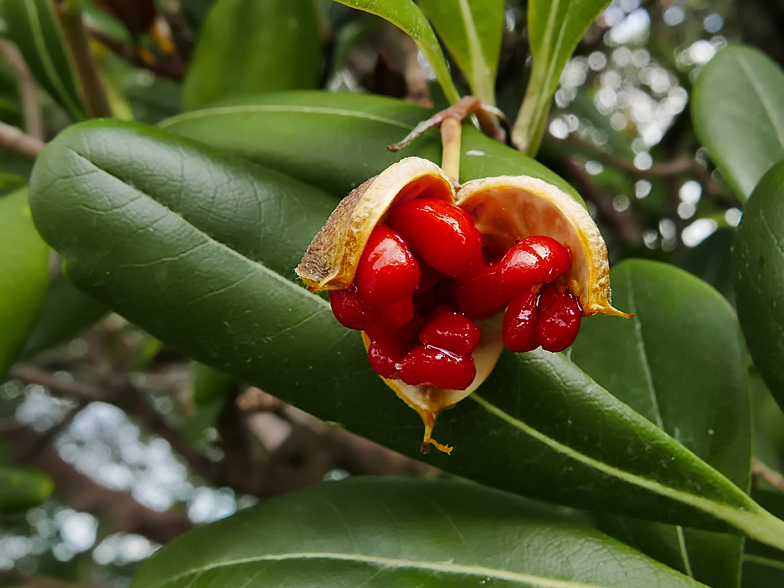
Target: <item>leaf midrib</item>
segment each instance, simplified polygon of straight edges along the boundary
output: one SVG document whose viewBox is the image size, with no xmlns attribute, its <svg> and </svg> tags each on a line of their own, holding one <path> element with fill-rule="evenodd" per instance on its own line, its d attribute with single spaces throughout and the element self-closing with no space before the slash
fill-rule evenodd
<svg viewBox="0 0 784 588">
<path fill-rule="evenodd" d="M 211 570 L 268 561 L 307 560 L 326 560 L 368 564 L 384 569 L 403 569 L 423 570 L 438 573 L 472 576 L 523 583 L 539 588 L 604 588 L 599 585 L 555 579 L 479 566 L 464 565 L 445 562 L 436 562 L 390 558 L 379 556 L 333 552 L 299 552 L 287 554 L 272 554 L 262 555 L 211 564 L 190 570 L 174 576 L 158 586 L 166 586 L 193 575 L 199 575 Z"/>
<path fill-rule="evenodd" d="M 227 245 L 217 240 L 209 234 L 193 224 L 172 209 L 164 206 L 151 196 L 100 166 L 92 160 L 69 147 L 68 150 L 76 157 L 84 161 L 98 172 L 103 173 L 139 194 L 167 212 L 176 216 L 186 225 L 195 231 L 210 243 L 238 258 L 250 266 L 257 269 L 294 290 L 297 294 L 309 297 L 323 307 L 330 308 L 330 304 L 326 300 L 304 288 L 298 286 L 259 261 L 247 257 L 236 251 Z"/>
</svg>

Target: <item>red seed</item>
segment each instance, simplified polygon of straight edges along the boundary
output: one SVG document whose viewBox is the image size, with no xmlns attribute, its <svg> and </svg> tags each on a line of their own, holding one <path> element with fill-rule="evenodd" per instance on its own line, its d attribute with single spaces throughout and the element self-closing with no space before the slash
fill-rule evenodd
<svg viewBox="0 0 784 588">
<path fill-rule="evenodd" d="M 412 385 L 428 384 L 447 389 L 464 390 L 472 383 L 476 375 L 476 368 L 472 357 L 457 354 L 435 347 L 424 345 L 415 348 L 407 354 L 405 358 L 397 367 L 398 376 L 406 383 Z"/>
<path fill-rule="evenodd" d="M 448 307 L 441 306 L 435 309 L 431 315 L 427 318 L 422 329 L 419 334 L 419 340 L 425 345 L 437 347 L 462 355 L 470 355 L 478 345 L 481 335 L 479 328 L 467 317 Z"/>
<path fill-rule="evenodd" d="M 428 291 L 435 287 L 444 276 L 444 275 L 439 272 L 423 261 L 417 260 L 419 264 L 421 275 L 420 281 L 415 291 L 421 293 Z"/>
<path fill-rule="evenodd" d="M 520 241 L 508 251 L 501 261 L 496 276 L 495 284 L 499 294 L 503 296 L 511 296 L 527 290 L 537 284 L 550 282 L 566 271 L 571 267 L 571 258 L 566 248 L 557 241 L 549 237 L 543 236 L 531 236 Z"/>
<path fill-rule="evenodd" d="M 402 326 L 392 326 L 380 321 L 365 330 L 365 334 L 373 341 L 384 340 L 389 340 L 401 342 L 409 345 L 409 350 L 418 344 L 418 335 L 422 320 L 418 317 L 414 317 L 410 322 Z"/>
<path fill-rule="evenodd" d="M 544 288 L 540 291 L 540 295 L 538 305 L 540 312 L 544 311 L 548 307 L 550 303 L 558 297 L 559 291 L 557 287 L 553 282 L 544 286 Z"/>
<path fill-rule="evenodd" d="M 481 269 L 482 237 L 473 224 L 473 220 L 466 212 L 444 200 L 429 198 L 419 198 L 400 203 L 391 210 L 388 219 L 389 225 L 403 237 L 414 253 L 438 271 L 451 277 L 464 279 L 479 275 Z"/>
<path fill-rule="evenodd" d="M 558 293 L 541 311 L 537 328 L 537 338 L 543 349 L 553 352 L 563 351 L 573 343 L 580 329 L 582 312 L 578 300 L 569 293 Z"/>
<path fill-rule="evenodd" d="M 368 304 L 362 300 L 356 292 L 356 288 L 352 288 L 348 290 L 335 290 L 329 291 L 329 296 L 333 313 L 338 321 L 344 326 L 351 329 L 360 330 L 366 329 L 378 321 L 380 317 L 380 310 L 373 306 Z"/>
<path fill-rule="evenodd" d="M 368 356 L 371 367 L 376 373 L 385 378 L 391 378 L 397 373 L 397 366 L 404 358 L 409 348 L 399 342 L 384 339 L 380 339 L 371 343 L 368 349 Z"/>
<path fill-rule="evenodd" d="M 537 306 L 538 294 L 531 291 L 516 295 L 510 302 L 503 321 L 502 331 L 504 344 L 513 352 L 528 352 L 540 346 L 537 337 L 537 325 L 539 318 L 539 310 Z"/>
<path fill-rule="evenodd" d="M 420 279 L 420 268 L 402 237 L 387 227 L 379 225 L 373 231 L 366 245 L 358 264 L 354 283 L 360 296 L 368 303 L 377 306 L 386 306 L 398 301 L 413 291 Z"/>
<path fill-rule="evenodd" d="M 385 323 L 391 326 L 402 326 L 408 323 L 413 318 L 415 313 L 412 295 L 409 294 L 397 302 L 383 308 L 381 312 L 381 320 Z"/>
<path fill-rule="evenodd" d="M 495 285 L 495 279 L 498 266 L 498 261 L 485 266 L 479 276 L 466 280 L 458 281 L 453 291 L 454 297 L 459 309 L 469 317 L 473 319 L 481 319 L 490 317 L 499 312 L 507 305 L 509 298 L 499 295 Z"/>
</svg>

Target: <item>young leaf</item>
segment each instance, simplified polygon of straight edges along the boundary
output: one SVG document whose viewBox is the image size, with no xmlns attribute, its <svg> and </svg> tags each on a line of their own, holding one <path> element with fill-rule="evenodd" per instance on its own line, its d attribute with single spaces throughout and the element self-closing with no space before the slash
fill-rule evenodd
<svg viewBox="0 0 784 588">
<path fill-rule="evenodd" d="M 734 311 L 723 297 L 707 284 L 672 266 L 650 261 L 632 260 L 621 263 L 611 271 L 614 304 L 635 314 L 633 320 L 621 321 L 602 316 L 587 318 L 572 349 L 571 358 L 599 383 L 715 468 L 740 488 L 748 488 L 751 463 L 751 423 L 744 357 Z M 610 523 L 624 533 L 624 540 L 677 569 L 714 588 L 735 588 L 738 584 L 743 540 L 739 537 L 707 532 L 624 520 Z"/>
<path fill-rule="evenodd" d="M 773 164 L 784 158 L 784 73 L 774 61 L 757 49 L 743 46 L 730 46 L 720 51 L 703 69 L 694 88 L 692 100 L 692 113 L 695 131 L 700 141 L 723 176 L 741 200 L 747 199 L 756 185 Z"/>
<path fill-rule="evenodd" d="M 386 20 L 406 33 L 413 39 L 432 68 L 439 83 L 447 99 L 453 103 L 458 101 L 460 97 L 452 79 L 447 64 L 435 33 L 420 9 L 412 0 L 334 0 L 341 4 L 376 15 Z"/>
<path fill-rule="evenodd" d="M 20 354 L 21 358 L 29 358 L 40 352 L 68 342 L 102 317 L 108 312 L 108 307 L 92 298 L 74 286 L 62 273 L 58 273 L 50 282 L 39 317 L 30 333 Z"/>
<path fill-rule="evenodd" d="M 495 80 L 500 52 L 504 21 L 504 0 L 419 0 L 418 4 L 431 22 L 468 81 L 473 94 L 486 103 L 495 104 Z"/>
<path fill-rule="evenodd" d="M 221 156 L 210 149 L 143 125 L 97 120 L 73 126 L 59 135 L 39 157 L 32 178 L 32 209 L 41 232 L 69 262 L 69 276 L 79 286 L 155 336 L 196 359 L 261 388 L 326 421 L 343 423 L 348 429 L 409 455 L 417 455 L 422 432 L 419 417 L 399 400 L 371 370 L 359 335 L 338 325 L 326 300 L 304 289 L 292 271 L 313 236 L 338 200 L 281 174 Z M 624 405 L 560 355 L 540 351 L 526 354 L 504 353 L 482 388 L 439 419 L 438 438 L 457 447 L 451 456 L 429 455 L 428 461 L 455 474 L 510 491 L 566 504 L 721 530 L 734 528 L 773 545 L 784 546 L 784 524 L 755 505 L 743 491 L 639 414 Z"/>
<path fill-rule="evenodd" d="M 205 588 L 209 586 L 285 586 L 292 588 L 319 586 L 353 586 L 369 588 L 424 586 L 435 588 L 486 585 L 525 588 L 594 588 L 622 586 L 626 588 L 697 588 L 699 584 L 590 528 L 580 527 L 537 509 L 525 500 L 465 482 L 394 478 L 357 478 L 339 482 L 323 483 L 272 500 L 186 534 L 156 553 L 137 573 L 130 588 Z"/>
<path fill-rule="evenodd" d="M 70 62 L 67 48 L 49 0 L 3 0 L 1 6 L 2 13 L 8 25 L 8 36 L 18 47 L 36 79 L 73 119 L 82 120 L 87 117 L 86 110 L 78 89 L 74 72 Z"/>
<path fill-rule="evenodd" d="M 173 133 L 197 140 L 225 152 L 237 154 L 343 196 L 351 190 L 404 157 L 418 156 L 440 163 L 441 145 L 438 133 L 430 132 L 399 152 L 390 152 L 386 146 L 401 140 L 420 122 L 433 114 L 431 110 L 409 102 L 372 95 L 320 92 L 298 92 L 263 95 L 241 102 L 233 102 L 176 116 L 161 123 L 161 127 Z M 569 184 L 537 161 L 485 136 L 468 124 L 463 124 L 461 180 L 510 174 L 538 177 L 556 185 L 582 202 L 581 198 Z"/>
<path fill-rule="evenodd" d="M 33 468 L 11 465 L 0 464 L 0 512 L 11 511 L 18 511 L 38 504 L 45 500 L 51 493 L 53 489 L 53 482 L 46 474 Z"/>
<path fill-rule="evenodd" d="M 784 408 L 784 291 L 781 286 L 784 273 L 784 252 L 781 247 L 784 236 L 784 162 L 779 162 L 761 180 L 745 207 L 743 217 L 736 236 L 733 257 L 735 269 L 735 291 L 739 318 L 749 351 L 756 366 L 779 405 Z"/>
<path fill-rule="evenodd" d="M 192 110 L 219 99 L 271 91 L 312 88 L 316 86 L 321 68 L 321 50 L 319 17 L 314 0 L 218 0 L 213 6 L 199 35 L 199 39 L 185 80 L 182 101 L 184 110 Z"/>
<path fill-rule="evenodd" d="M 48 248 L 34 227 L 28 204 L 28 192 L 25 187 L 9 195 L 0 197 L 0 280 L 0 363 L 0 380 L 16 358 L 38 315 L 46 292 L 48 279 Z"/>
<path fill-rule="evenodd" d="M 528 4 L 528 22 L 529 40 L 533 62 L 531 74 L 524 100 L 512 133 L 512 138 L 516 145 L 527 154 L 533 156 L 538 150 L 547 122 L 552 98 L 564 67 L 586 30 L 608 4 L 610 0 L 530 0 Z"/>
</svg>

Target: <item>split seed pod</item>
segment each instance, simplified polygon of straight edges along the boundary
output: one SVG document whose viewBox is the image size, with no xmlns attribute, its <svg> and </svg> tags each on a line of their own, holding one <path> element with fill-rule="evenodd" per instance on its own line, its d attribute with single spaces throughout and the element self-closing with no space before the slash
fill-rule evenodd
<svg viewBox="0 0 784 588">
<path fill-rule="evenodd" d="M 508 249 L 521 239 L 533 235 L 550 236 L 566 246 L 572 257 L 572 267 L 557 280 L 577 297 L 585 315 L 601 313 L 626 317 L 631 316 L 612 307 L 610 303 L 609 270 L 606 246 L 596 226 L 584 208 L 559 188 L 541 180 L 526 176 L 504 176 L 474 180 L 459 186 L 437 165 L 425 159 L 411 157 L 402 160 L 360 186 L 344 198 L 312 242 L 296 272 L 312 291 L 347 289 L 351 286 L 364 248 L 374 228 L 385 221 L 386 213 L 397 204 L 424 195 L 445 200 L 462 208 L 473 217 L 476 227 L 487 242 Z M 395 393 L 421 416 L 425 427 L 423 451 L 431 444 L 443 451 L 452 451 L 431 438 L 433 426 L 440 412 L 455 405 L 479 387 L 490 374 L 503 348 L 501 325 L 503 313 L 477 322 L 482 334 L 479 344 L 472 354 L 476 367 L 476 377 L 466 390 L 448 390 L 429 385 L 408 385 L 397 379 L 382 379 Z M 370 345 L 370 338 L 363 332 L 365 347 Z"/>
</svg>

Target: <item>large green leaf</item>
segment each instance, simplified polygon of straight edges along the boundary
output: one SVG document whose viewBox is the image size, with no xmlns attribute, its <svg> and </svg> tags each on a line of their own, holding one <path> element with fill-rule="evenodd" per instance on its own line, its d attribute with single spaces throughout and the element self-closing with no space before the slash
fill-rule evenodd
<svg viewBox="0 0 784 588">
<path fill-rule="evenodd" d="M 399 141 L 409 133 L 418 122 L 431 116 L 432 111 L 413 103 L 377 96 L 320 92 L 299 92 L 260 96 L 246 102 L 222 105 L 177 116 L 161 123 L 162 127 L 174 133 L 194 139 L 221 150 L 237 154 L 343 196 L 366 180 L 403 158 L 416 155 L 440 163 L 441 147 L 439 135 L 435 132 L 428 133 L 400 152 L 393 153 L 385 146 Z M 555 184 L 582 201 L 570 185 L 538 162 L 485 136 L 469 124 L 464 124 L 460 173 L 461 180 L 502 175 L 531 175 Z"/>
<path fill-rule="evenodd" d="M 74 286 L 62 273 L 58 273 L 50 282 L 40 314 L 34 327 L 31 331 L 20 354 L 21 358 L 29 358 L 40 352 L 68 342 L 102 317 L 108 312 L 108 307 L 94 299 Z"/>
<path fill-rule="evenodd" d="M 610 0 L 528 0 L 528 21 L 529 41 L 533 63 L 531 74 L 523 103 L 513 130 L 512 139 L 519 148 L 529 155 L 536 155 L 547 124 L 551 101 L 566 64 L 586 30 L 608 4 Z"/>
<path fill-rule="evenodd" d="M 784 554 L 780 551 L 754 541 L 748 540 L 744 546 L 743 565 L 741 588 L 770 588 L 776 586 L 784 586 Z M 784 494 L 778 489 L 765 491 L 759 490 L 753 490 L 752 495 L 756 500 L 772 513 L 780 518 L 784 516 Z"/>
<path fill-rule="evenodd" d="M 23 466 L 7 465 L 0 464 L 0 511 L 17 511 L 40 503 L 50 495 L 53 489 L 53 482 L 46 474 L 35 469 Z"/>
<path fill-rule="evenodd" d="M 760 179 L 772 166 L 784 157 L 784 74 L 775 62 L 757 49 L 743 46 L 731 46 L 722 50 L 704 67 L 695 85 L 692 100 L 692 114 L 695 130 L 700 141 L 721 173 L 740 199 L 747 199 Z"/>
<path fill-rule="evenodd" d="M 451 102 L 457 102 L 460 97 L 452 79 L 447 64 L 435 33 L 424 15 L 417 5 L 411 0 L 334 0 L 338 3 L 379 16 L 408 34 L 414 41 L 431 66 L 440 85 L 447 99 Z"/>
<path fill-rule="evenodd" d="M 683 444 L 741 488 L 748 488 L 751 464 L 751 423 L 744 357 L 737 321 L 733 309 L 721 295 L 707 284 L 672 266 L 651 261 L 633 260 L 621 263 L 611 273 L 614 304 L 636 315 L 630 321 L 620 321 L 604 316 L 589 317 L 572 349 L 571 358 L 601 385 Z M 677 527 L 626 521 L 613 521 L 626 540 L 667 564 L 715 588 L 736 588 L 739 580 L 742 538 Z"/>
<path fill-rule="evenodd" d="M 784 290 L 781 285 L 784 274 L 784 182 L 784 162 L 780 162 L 771 169 L 760 182 L 744 210 L 743 218 L 737 232 L 733 254 L 735 269 L 735 289 L 738 314 L 748 348 L 756 366 L 779 405 L 784 408 Z"/>
<path fill-rule="evenodd" d="M 504 0 L 419 0 L 418 4 L 432 23 L 449 51 L 465 75 L 473 94 L 486 103 L 495 104 L 495 78 L 499 60 L 504 22 Z"/>
<path fill-rule="evenodd" d="M 196 359 L 259 387 L 308 412 L 412 456 L 417 454 L 423 428 L 418 416 L 400 401 L 370 369 L 359 335 L 338 325 L 326 300 L 305 290 L 292 271 L 313 235 L 337 200 L 286 176 L 218 155 L 212 150 L 143 125 L 97 120 L 72 127 L 60 134 L 40 155 L 32 177 L 32 206 L 38 228 L 68 262 L 68 275 L 76 284 L 152 334 Z M 504 353 L 481 390 L 440 417 L 436 437 L 457 447 L 452 456 L 429 455 L 432 464 L 492 486 L 567 504 L 717 529 L 735 528 L 770 543 L 784 546 L 784 524 L 757 507 L 743 491 L 644 418 L 613 397 L 561 355 L 539 352 L 524 354 Z"/>
<path fill-rule="evenodd" d="M 0 198 L 0 272 L 0 380 L 17 356 L 35 322 L 45 296 L 48 280 L 48 248 L 33 225 L 28 204 L 28 192 L 26 188 Z"/>
<path fill-rule="evenodd" d="M 2 14 L 9 27 L 7 35 L 19 48 L 36 79 L 73 119 L 82 120 L 88 116 L 80 95 L 66 45 L 55 16 L 50 0 L 2 0 Z"/>
<path fill-rule="evenodd" d="M 590 528 L 584 528 L 536 509 L 527 501 L 470 483 L 398 478 L 359 478 L 338 482 L 324 483 L 272 500 L 186 534 L 156 553 L 135 576 L 131 588 L 242 586 L 249 588 L 285 585 L 290 588 L 352 586 L 368 588 L 415 586 L 442 588 L 458 586 L 487 586 L 530 588 L 653 588 L 697 587 L 697 583 Z"/>
<path fill-rule="evenodd" d="M 213 6 L 203 27 L 185 81 L 182 100 L 184 109 L 191 110 L 219 99 L 271 91 L 314 88 L 317 84 L 321 68 L 321 50 L 319 17 L 314 0 L 218 0 Z"/>
</svg>

